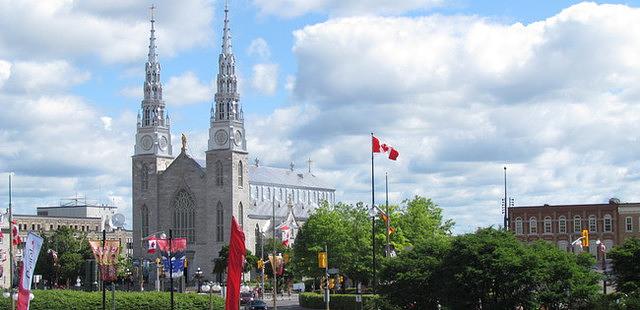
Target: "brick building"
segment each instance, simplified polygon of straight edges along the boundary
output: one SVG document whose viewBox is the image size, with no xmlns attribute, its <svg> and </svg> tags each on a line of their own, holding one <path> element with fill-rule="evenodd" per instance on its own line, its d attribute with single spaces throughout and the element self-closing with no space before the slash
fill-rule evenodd
<svg viewBox="0 0 640 310">
<path fill-rule="evenodd" d="M 545 240 L 557 245 L 561 249 L 569 251 L 571 242 L 579 238 L 583 229 L 589 229 L 590 241 L 589 252 L 596 256 L 596 240 L 601 240 L 606 246 L 608 250 L 632 234 L 640 235 L 640 203 L 620 203 L 614 198 L 609 203 L 601 204 L 551 205 L 535 206 L 518 206 L 509 208 L 509 229 L 514 232 L 519 239 L 526 242 L 531 242 L 537 240 Z M 631 227 L 625 227 L 624 222 L 631 218 Z M 621 209 L 624 215 L 618 215 Z"/>
</svg>

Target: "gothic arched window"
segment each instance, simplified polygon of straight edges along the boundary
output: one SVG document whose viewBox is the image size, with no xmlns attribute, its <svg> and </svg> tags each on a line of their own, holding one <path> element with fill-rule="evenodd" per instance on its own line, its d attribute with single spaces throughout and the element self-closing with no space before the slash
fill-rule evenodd
<svg viewBox="0 0 640 310">
<path fill-rule="evenodd" d="M 175 237 L 186 237 L 189 244 L 195 243 L 195 204 L 193 197 L 184 189 L 178 192 L 175 197 L 173 203 L 173 224 L 175 231 Z"/>
<path fill-rule="evenodd" d="M 238 187 L 242 187 L 243 185 L 243 162 L 241 161 L 239 161 L 237 169 L 238 177 L 237 176 L 238 182 Z"/>
<path fill-rule="evenodd" d="M 223 186 L 223 166 L 221 162 L 222 161 L 217 161 L 215 165 L 216 166 L 215 170 L 216 176 L 216 185 L 219 186 Z"/>
<path fill-rule="evenodd" d="M 238 223 L 242 228 L 243 226 L 244 222 L 243 218 L 244 219 L 243 215 L 244 215 L 243 205 L 241 201 L 239 204 L 238 211 Z"/>
<path fill-rule="evenodd" d="M 148 189 L 148 185 L 149 179 L 148 181 L 149 173 L 149 168 L 147 164 L 143 163 L 141 171 L 141 187 L 142 191 L 146 191 Z"/>
<path fill-rule="evenodd" d="M 224 218 L 223 220 L 224 212 L 223 207 L 221 203 L 222 202 L 218 202 L 216 210 L 216 241 L 219 242 L 223 242 L 224 240 Z"/>
<path fill-rule="evenodd" d="M 143 238 L 149 235 L 149 211 L 147 206 L 143 205 L 141 209 L 141 233 Z"/>
</svg>

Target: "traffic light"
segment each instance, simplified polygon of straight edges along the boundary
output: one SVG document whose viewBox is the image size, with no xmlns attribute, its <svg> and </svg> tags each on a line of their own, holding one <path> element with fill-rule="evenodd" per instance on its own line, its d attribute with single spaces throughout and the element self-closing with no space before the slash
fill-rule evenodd
<svg viewBox="0 0 640 310">
<path fill-rule="evenodd" d="M 329 281 L 329 289 L 333 289 L 335 286 L 335 280 L 334 278 L 330 278 Z"/>
<path fill-rule="evenodd" d="M 341 274 L 339 277 L 339 283 L 344 283 L 344 278 Z"/>
<path fill-rule="evenodd" d="M 327 252 L 319 252 L 318 255 L 318 264 L 319 268 L 327 268 L 328 264 L 328 261 Z"/>
<path fill-rule="evenodd" d="M 583 229 L 581 233 L 582 235 L 582 240 L 581 240 L 583 248 L 584 247 L 588 247 L 589 245 L 589 231 L 587 229 Z"/>
<path fill-rule="evenodd" d="M 265 265 L 263 260 L 261 259 L 259 260 L 258 260 L 257 264 L 257 268 L 260 269 L 264 269 L 264 265 Z"/>
</svg>

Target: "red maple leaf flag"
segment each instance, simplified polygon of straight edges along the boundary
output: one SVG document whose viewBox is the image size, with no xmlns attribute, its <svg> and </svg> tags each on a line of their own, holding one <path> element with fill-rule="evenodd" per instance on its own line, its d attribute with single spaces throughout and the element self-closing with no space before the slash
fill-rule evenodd
<svg viewBox="0 0 640 310">
<path fill-rule="evenodd" d="M 381 143 L 379 139 L 376 137 L 372 135 L 372 152 L 375 153 L 384 153 L 388 154 L 388 158 L 391 160 L 397 160 L 399 153 L 395 148 L 384 143 Z"/>
<path fill-rule="evenodd" d="M 157 246 L 157 242 L 156 238 L 150 238 L 148 241 L 148 252 L 149 254 L 153 254 L 156 252 Z"/>
</svg>

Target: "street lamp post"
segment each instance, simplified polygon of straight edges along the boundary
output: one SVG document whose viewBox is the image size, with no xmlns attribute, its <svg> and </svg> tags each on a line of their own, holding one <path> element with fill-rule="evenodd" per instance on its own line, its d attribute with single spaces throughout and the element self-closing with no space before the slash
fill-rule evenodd
<svg viewBox="0 0 640 310">
<path fill-rule="evenodd" d="M 200 267 L 198 267 L 195 273 L 195 276 L 197 280 L 197 292 L 200 293 L 201 291 L 201 280 L 203 272 L 202 271 Z"/>
</svg>

